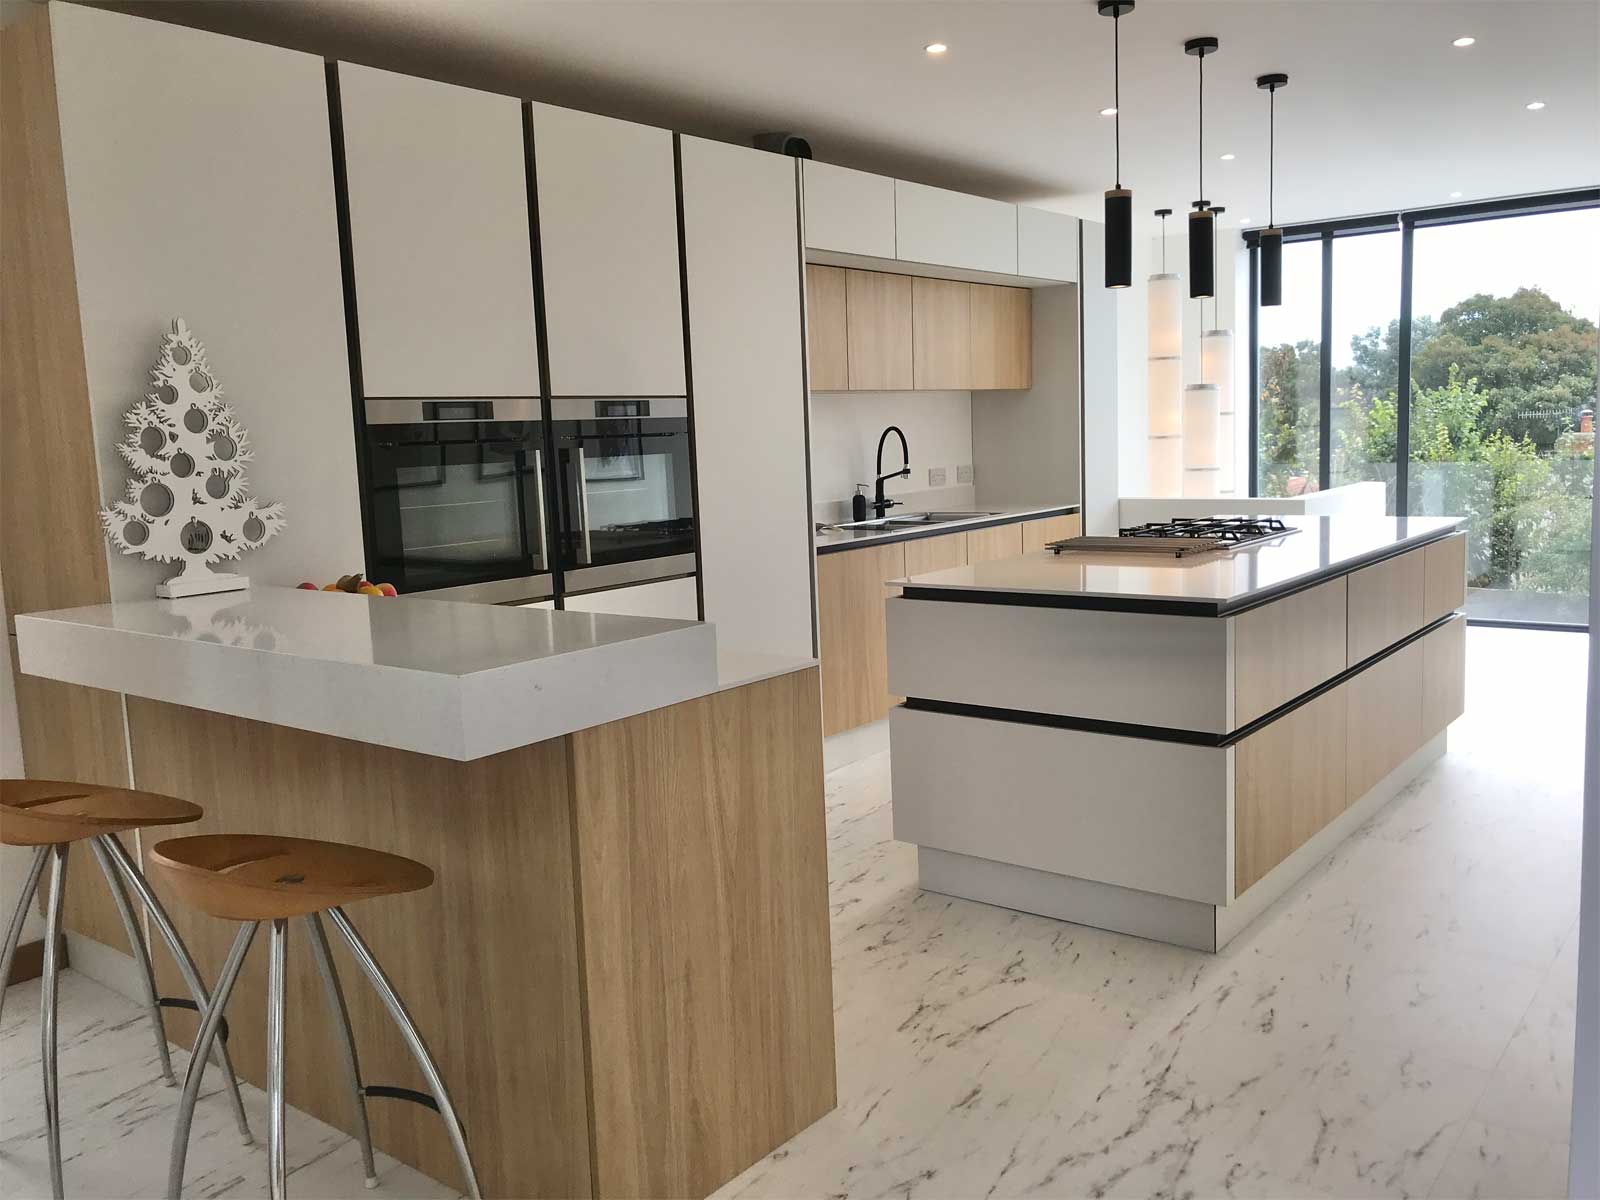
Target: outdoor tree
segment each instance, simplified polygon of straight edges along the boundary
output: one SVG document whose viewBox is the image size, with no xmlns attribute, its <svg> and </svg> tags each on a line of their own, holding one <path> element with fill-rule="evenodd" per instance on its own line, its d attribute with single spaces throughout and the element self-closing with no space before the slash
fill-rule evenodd
<svg viewBox="0 0 1600 1200">
<path fill-rule="evenodd" d="M 247 435 L 231 408 L 220 399 L 221 391 L 207 365 L 204 348 L 180 318 L 173 321 L 151 373 L 152 390 L 124 415 L 128 431 L 117 450 L 132 470 L 124 498 L 101 511 L 100 518 L 112 543 L 125 552 L 151 561 L 181 564 L 180 571 L 157 589 L 165 597 L 242 589 L 248 582 L 242 576 L 213 573 L 210 566 L 262 545 L 283 527 L 283 505 L 251 499 L 243 467 L 252 461 Z"/>
</svg>

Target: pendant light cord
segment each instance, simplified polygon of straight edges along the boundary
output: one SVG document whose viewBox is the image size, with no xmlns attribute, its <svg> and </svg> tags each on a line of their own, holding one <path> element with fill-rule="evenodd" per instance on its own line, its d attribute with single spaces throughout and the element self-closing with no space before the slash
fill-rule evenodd
<svg viewBox="0 0 1600 1200">
<path fill-rule="evenodd" d="M 1199 199 L 1204 200 L 1203 165 L 1204 161 L 1203 140 L 1203 75 L 1204 53 L 1197 55 L 1198 61 L 1198 151 Z"/>
<path fill-rule="evenodd" d="M 1276 85 L 1269 89 L 1269 217 L 1268 228 L 1275 228 L 1274 194 L 1275 190 L 1275 99 Z"/>
<path fill-rule="evenodd" d="M 1120 9 L 1113 10 L 1114 42 L 1114 127 L 1116 188 L 1121 191 L 1120 164 L 1120 42 L 1119 38 L 1120 18 Z"/>
</svg>

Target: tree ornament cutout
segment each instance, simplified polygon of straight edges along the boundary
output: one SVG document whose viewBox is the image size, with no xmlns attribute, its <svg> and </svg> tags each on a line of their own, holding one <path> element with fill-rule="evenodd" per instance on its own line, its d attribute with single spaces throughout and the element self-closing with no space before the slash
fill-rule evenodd
<svg viewBox="0 0 1600 1200">
<path fill-rule="evenodd" d="M 116 449 L 132 470 L 123 499 L 102 510 L 99 515 L 110 542 L 125 553 L 156 562 L 181 564 L 178 573 L 157 587 L 157 596 L 168 598 L 241 590 L 249 586 L 246 576 L 211 571 L 212 564 L 236 558 L 242 551 L 257 549 L 284 527 L 284 506 L 251 498 L 243 467 L 253 460 L 246 431 L 226 403 L 206 360 L 205 349 L 179 317 L 164 337 L 146 398 L 132 406 L 123 418 L 128 431 Z"/>
</svg>

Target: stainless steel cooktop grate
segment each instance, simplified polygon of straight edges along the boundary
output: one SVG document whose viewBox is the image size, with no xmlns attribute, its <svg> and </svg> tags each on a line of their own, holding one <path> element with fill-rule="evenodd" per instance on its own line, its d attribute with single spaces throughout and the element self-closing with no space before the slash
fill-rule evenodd
<svg viewBox="0 0 1600 1200">
<path fill-rule="evenodd" d="M 1207 517 L 1203 518 L 1177 518 L 1120 529 L 1118 537 L 1079 537 L 1048 543 L 1048 548 L 1058 555 L 1064 552 L 1115 552 L 1169 555 L 1178 558 L 1234 549 L 1282 537 L 1299 531 L 1275 517 Z"/>
</svg>

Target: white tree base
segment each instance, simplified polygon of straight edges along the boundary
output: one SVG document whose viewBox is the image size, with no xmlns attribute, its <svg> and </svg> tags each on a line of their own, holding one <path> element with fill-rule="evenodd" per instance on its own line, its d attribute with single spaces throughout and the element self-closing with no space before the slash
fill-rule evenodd
<svg viewBox="0 0 1600 1200">
<path fill-rule="evenodd" d="M 246 590 L 249 584 L 248 577 L 231 573 L 225 574 L 206 572 L 195 576 L 180 575 L 170 580 L 157 585 L 156 592 L 158 597 L 171 599 L 233 591 Z"/>
</svg>

